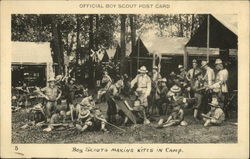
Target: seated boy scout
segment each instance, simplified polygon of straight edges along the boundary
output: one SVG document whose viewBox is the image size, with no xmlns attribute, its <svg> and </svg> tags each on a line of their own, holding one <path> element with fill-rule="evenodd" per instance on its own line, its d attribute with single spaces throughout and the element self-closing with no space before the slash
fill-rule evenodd
<svg viewBox="0 0 250 159">
<path fill-rule="evenodd" d="M 91 114 L 91 112 L 88 108 L 84 107 L 83 106 L 79 113 L 78 118 L 78 124 L 76 124 L 76 128 L 82 132 L 86 131 L 87 130 L 100 130 L 106 132 L 107 132 L 107 129 L 105 128 L 106 124 L 106 121 L 104 117 L 99 109 L 93 110 Z"/>
<path fill-rule="evenodd" d="M 162 119 L 158 122 L 158 127 L 156 128 L 162 128 L 172 126 L 178 126 L 176 125 L 186 126 L 187 124 L 186 120 L 185 122 L 184 119 L 184 112 L 180 105 L 179 105 L 175 107 L 174 107 L 172 112 L 168 118 Z"/>
<path fill-rule="evenodd" d="M 211 103 L 208 104 L 212 107 L 211 108 L 210 111 L 206 114 L 201 114 L 203 117 L 204 122 L 205 120 L 204 126 L 215 125 L 221 125 L 222 123 L 225 119 L 225 115 L 223 111 L 219 106 L 217 98 L 213 98 Z"/>
</svg>

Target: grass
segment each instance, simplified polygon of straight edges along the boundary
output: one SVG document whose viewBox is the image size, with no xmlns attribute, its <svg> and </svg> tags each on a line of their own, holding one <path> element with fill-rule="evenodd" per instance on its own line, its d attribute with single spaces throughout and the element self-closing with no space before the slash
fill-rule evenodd
<svg viewBox="0 0 250 159">
<path fill-rule="evenodd" d="M 231 124 L 231 122 L 236 122 L 236 119 L 234 119 L 227 121 L 221 126 L 215 126 L 205 127 L 200 123 L 195 123 L 192 118 L 192 111 L 187 109 L 185 119 L 188 123 L 188 125 L 184 127 L 179 126 L 175 127 L 171 127 L 162 129 L 156 129 L 155 126 L 157 122 L 157 118 L 149 125 L 124 126 L 120 127 L 126 130 L 126 132 L 123 132 L 117 129 L 110 127 L 107 128 L 111 131 L 109 133 L 97 132 L 85 132 L 81 133 L 74 129 L 57 130 L 50 132 L 43 132 L 42 128 L 36 127 L 30 127 L 26 129 L 19 128 L 24 125 L 26 118 L 26 114 L 24 110 L 22 110 L 12 114 L 12 143 L 18 144 L 21 143 L 54 143 L 58 144 L 73 143 L 135 143 L 200 143 L 237 143 L 237 126 Z M 102 109 L 106 109 L 106 104 L 102 104 Z"/>
</svg>

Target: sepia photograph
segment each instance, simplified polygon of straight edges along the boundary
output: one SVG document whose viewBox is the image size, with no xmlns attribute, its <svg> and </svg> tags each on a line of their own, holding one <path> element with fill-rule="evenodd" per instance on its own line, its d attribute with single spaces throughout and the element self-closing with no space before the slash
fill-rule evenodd
<svg viewBox="0 0 250 159">
<path fill-rule="evenodd" d="M 214 14 L 209 12 L 206 14 L 15 14 L 11 13 L 11 69 L 11 130 L 11 144 L 17 144 L 216 144 L 238 144 L 238 14 Z"/>
</svg>

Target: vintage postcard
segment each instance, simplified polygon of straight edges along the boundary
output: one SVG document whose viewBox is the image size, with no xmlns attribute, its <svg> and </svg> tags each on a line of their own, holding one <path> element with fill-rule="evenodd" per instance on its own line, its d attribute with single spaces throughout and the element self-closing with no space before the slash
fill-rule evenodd
<svg viewBox="0 0 250 159">
<path fill-rule="evenodd" d="M 30 1 L 1 1 L 1 130 L 1 157 L 8 158 L 54 157 L 73 158 L 249 158 L 249 153 L 249 1 L 168 1 L 162 0 L 142 1 L 138 0 L 64 1 Z"/>
</svg>

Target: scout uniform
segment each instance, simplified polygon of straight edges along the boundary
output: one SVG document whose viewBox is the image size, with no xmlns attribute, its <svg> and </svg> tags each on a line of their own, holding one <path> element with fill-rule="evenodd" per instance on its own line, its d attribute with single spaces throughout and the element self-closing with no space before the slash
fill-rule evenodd
<svg viewBox="0 0 250 159">
<path fill-rule="evenodd" d="M 197 67 L 197 61 L 195 58 L 192 62 L 193 66 L 193 68 L 192 68 L 187 72 L 186 77 L 187 80 L 190 81 L 194 80 L 195 76 L 201 72 L 201 69 Z"/>
<path fill-rule="evenodd" d="M 40 90 L 45 93 L 43 94 L 42 92 L 42 94 L 46 99 L 47 101 L 46 106 L 47 118 L 49 119 L 51 117 L 52 113 L 53 110 L 57 110 L 57 100 L 60 98 L 62 91 L 55 86 L 52 87 L 48 86 L 50 87 L 46 87 Z M 50 84 L 50 82 L 54 82 L 55 80 L 54 78 L 50 78 L 48 81 Z"/>
<path fill-rule="evenodd" d="M 158 72 L 158 68 L 159 67 L 155 66 L 153 68 L 152 81 L 158 81 L 161 77 L 160 73 Z"/>
<path fill-rule="evenodd" d="M 80 110 L 77 121 L 79 122 L 76 124 L 76 128 L 81 131 L 85 131 L 88 127 L 92 126 L 92 124 L 93 124 L 91 120 L 92 120 L 92 116 L 90 115 L 90 111 L 87 109 L 84 108 Z"/>
<path fill-rule="evenodd" d="M 112 79 L 111 78 L 108 74 L 107 71 L 104 71 L 104 75 L 102 79 L 102 83 L 104 86 L 104 87 L 100 89 L 97 93 L 97 100 L 100 100 L 102 96 L 106 93 L 112 83 Z"/>
<path fill-rule="evenodd" d="M 202 61 L 201 64 L 201 68 L 204 68 L 206 71 L 204 78 L 204 79 L 206 83 L 206 85 L 210 86 L 214 83 L 215 75 L 214 70 L 210 68 L 207 64 L 208 64 L 207 61 Z"/>
<path fill-rule="evenodd" d="M 72 78 L 68 81 L 70 82 L 66 85 L 65 90 L 66 100 L 68 109 L 74 105 L 75 93 L 75 92 L 77 88 L 74 83 L 76 81 L 74 80 L 76 79 Z"/>
<path fill-rule="evenodd" d="M 226 101 L 228 90 L 227 82 L 228 80 L 228 73 L 227 69 L 223 68 L 221 68 L 220 69 L 216 76 L 215 81 L 215 82 L 211 87 L 219 99 L 220 105 L 221 105 L 223 109 L 224 108 Z M 222 64 L 222 60 L 220 59 L 216 59 L 215 64 L 216 65 L 221 65 L 223 67 Z"/>
<path fill-rule="evenodd" d="M 132 108 L 130 106 L 129 108 L 130 112 L 131 110 L 132 112 L 136 118 L 136 123 L 140 124 L 144 123 L 145 124 L 150 124 L 150 122 L 147 118 L 146 116 L 145 107 L 141 105 L 141 101 L 140 100 L 136 100 L 135 99 L 134 104 Z M 128 120 L 128 118 L 129 117 L 125 116 L 124 124 L 127 124 Z"/>
<path fill-rule="evenodd" d="M 211 110 L 205 115 L 203 119 L 205 122 L 204 126 L 207 126 L 211 124 L 214 125 L 218 125 L 222 124 L 222 123 L 225 119 L 225 115 L 223 111 L 219 106 L 219 104 L 216 98 L 213 98 L 212 102 L 208 104 L 211 106 Z"/>
<path fill-rule="evenodd" d="M 187 73 L 184 68 L 183 65 L 178 65 L 179 71 L 180 69 L 180 74 L 178 76 L 181 81 L 185 81 L 186 79 L 186 75 Z"/>
<path fill-rule="evenodd" d="M 167 110 L 167 102 L 168 104 L 167 94 L 169 90 L 167 86 L 166 85 L 167 79 L 165 78 L 163 78 L 159 80 L 159 86 L 157 92 L 160 98 L 158 99 L 157 103 L 159 111 L 159 115 L 165 115 Z"/>
<path fill-rule="evenodd" d="M 120 89 L 123 85 L 123 82 L 121 81 L 117 81 L 116 83 L 111 85 L 107 92 L 107 102 L 108 106 L 107 111 L 108 121 L 111 122 L 115 123 L 116 122 L 115 117 L 115 116 L 117 113 L 118 112 L 115 101 L 114 100 L 115 98 L 119 98 L 120 93 Z"/>
<path fill-rule="evenodd" d="M 168 118 L 163 118 L 159 120 L 157 128 L 160 128 L 172 126 L 178 126 L 176 125 L 186 126 L 187 124 L 186 120 L 185 122 L 184 119 L 184 112 L 182 108 L 180 107 L 175 107 L 172 112 Z"/>
<path fill-rule="evenodd" d="M 141 104 L 146 107 L 148 106 L 148 103 L 147 98 L 150 94 L 151 90 L 151 81 L 150 77 L 146 74 L 148 72 L 145 66 L 143 66 L 137 71 L 141 73 L 137 75 L 131 82 L 131 87 L 132 89 L 137 82 L 137 86 L 136 93 L 137 95 L 140 99 L 142 103 Z"/>
<path fill-rule="evenodd" d="M 170 105 L 172 108 L 173 110 L 175 107 L 179 107 L 181 108 L 186 107 L 187 103 L 186 98 L 182 97 L 184 96 L 179 95 L 177 95 L 181 93 L 181 88 L 176 85 L 175 85 L 170 89 L 170 93 L 169 91 L 168 96 L 170 96 Z"/>
<path fill-rule="evenodd" d="M 199 76 L 198 74 L 198 79 L 195 80 L 193 84 L 192 89 L 194 92 L 194 97 L 196 102 L 195 103 L 193 109 L 194 107 L 194 117 L 197 121 L 198 117 L 198 111 L 200 108 L 202 103 L 203 95 L 204 88 L 204 84 L 202 80 L 203 76 L 202 78 L 202 74 L 200 74 Z"/>
</svg>

